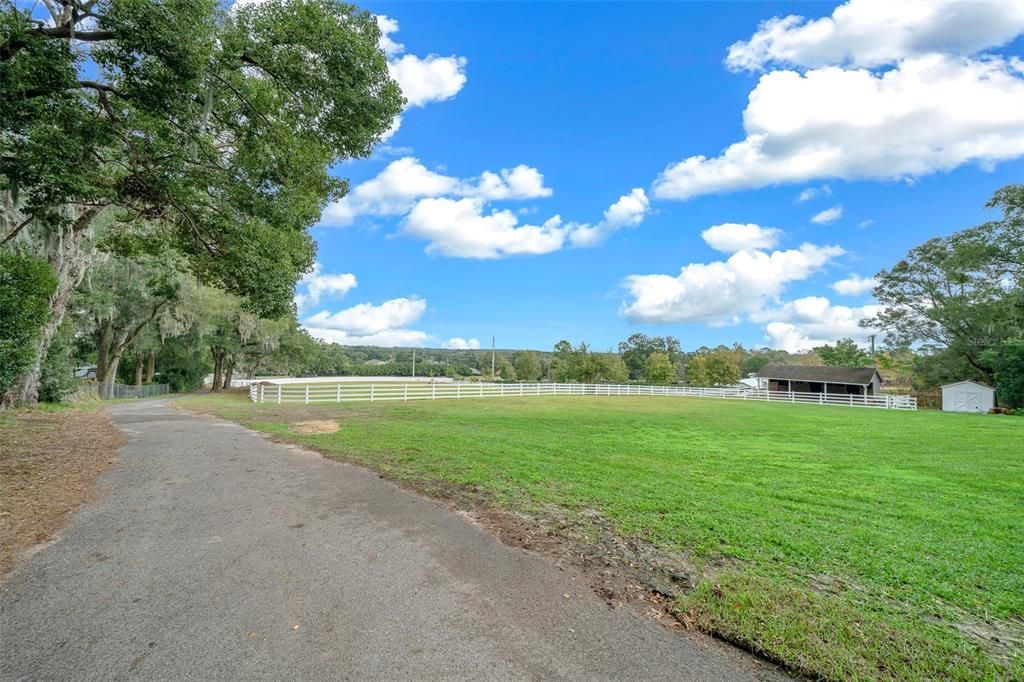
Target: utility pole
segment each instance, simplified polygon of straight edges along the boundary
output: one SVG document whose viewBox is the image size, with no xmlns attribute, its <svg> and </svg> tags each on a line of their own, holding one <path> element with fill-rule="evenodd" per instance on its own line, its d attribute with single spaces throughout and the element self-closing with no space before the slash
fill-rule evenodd
<svg viewBox="0 0 1024 682">
<path fill-rule="evenodd" d="M 416 351 L 415 347 L 412 351 L 412 377 L 415 378 L 416 374 Z"/>
<path fill-rule="evenodd" d="M 496 336 L 492 335 L 492 364 L 491 368 L 492 372 L 492 380 L 496 378 L 495 375 L 495 337 Z"/>
<path fill-rule="evenodd" d="M 870 352 L 871 356 L 875 356 L 875 341 L 876 335 L 873 334 L 869 336 L 870 342 Z"/>
</svg>

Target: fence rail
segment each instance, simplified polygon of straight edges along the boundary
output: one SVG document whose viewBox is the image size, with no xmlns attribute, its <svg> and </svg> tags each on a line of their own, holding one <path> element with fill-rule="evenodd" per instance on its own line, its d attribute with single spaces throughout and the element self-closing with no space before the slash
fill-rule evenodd
<svg viewBox="0 0 1024 682">
<path fill-rule="evenodd" d="M 249 391 L 252 402 L 273 404 L 366 401 L 389 401 L 570 395 L 595 396 L 681 396 L 792 403 L 907 410 L 917 410 L 916 399 L 904 395 L 863 395 L 829 394 L 730 388 L 594 384 L 517 383 L 501 384 L 497 383 L 375 384 L 354 385 L 318 383 L 304 384 L 266 382 L 250 385 Z"/>
<path fill-rule="evenodd" d="M 139 386 L 116 383 L 111 384 L 99 383 L 96 386 L 99 399 L 142 398 L 167 394 L 169 391 L 169 384 L 146 384 Z"/>
</svg>

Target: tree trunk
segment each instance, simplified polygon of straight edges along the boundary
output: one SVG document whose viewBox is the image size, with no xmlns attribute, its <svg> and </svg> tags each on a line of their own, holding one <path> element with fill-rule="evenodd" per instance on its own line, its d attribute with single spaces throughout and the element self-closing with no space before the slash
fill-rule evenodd
<svg viewBox="0 0 1024 682">
<path fill-rule="evenodd" d="M 234 371 L 234 360 L 229 360 L 226 367 L 224 380 L 222 388 L 225 389 L 230 389 Z"/>
<path fill-rule="evenodd" d="M 145 379 L 146 383 L 152 383 L 155 375 L 155 353 L 153 350 L 148 350 Z"/>
<path fill-rule="evenodd" d="M 214 360 L 214 366 L 213 379 L 211 388 L 211 392 L 216 392 L 222 389 L 223 371 L 224 351 L 216 349 L 211 349 Z"/>
<path fill-rule="evenodd" d="M 111 348 L 114 340 L 114 332 L 112 324 L 109 320 L 102 323 L 96 335 L 96 345 L 97 359 L 96 378 L 98 382 L 103 383 L 106 381 L 109 369 Z"/>
<path fill-rule="evenodd" d="M 142 353 L 137 351 L 135 357 L 135 386 L 138 388 L 142 386 L 143 374 L 143 369 L 144 369 Z"/>
</svg>

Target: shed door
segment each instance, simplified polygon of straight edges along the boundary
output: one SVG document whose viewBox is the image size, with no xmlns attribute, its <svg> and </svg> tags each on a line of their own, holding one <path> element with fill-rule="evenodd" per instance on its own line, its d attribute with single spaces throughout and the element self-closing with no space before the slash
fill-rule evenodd
<svg viewBox="0 0 1024 682">
<path fill-rule="evenodd" d="M 954 396 L 954 409 L 957 411 L 981 411 L 981 392 L 977 390 L 965 389 L 955 391 Z"/>
</svg>

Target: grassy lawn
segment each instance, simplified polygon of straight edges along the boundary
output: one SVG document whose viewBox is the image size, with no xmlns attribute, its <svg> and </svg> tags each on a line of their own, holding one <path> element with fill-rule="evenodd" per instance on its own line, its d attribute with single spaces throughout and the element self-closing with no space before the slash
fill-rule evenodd
<svg viewBox="0 0 1024 682">
<path fill-rule="evenodd" d="M 759 651 L 799 671 L 828 678 L 895 678 L 1024 679 L 1024 418 L 786 405 L 662 397 L 598 398 L 567 397 L 303 406 L 252 405 L 238 396 L 190 398 L 194 406 L 400 477 L 453 482 L 488 490 L 504 505 L 519 509 L 550 503 L 571 511 L 596 510 L 614 523 L 618 532 L 691 557 L 704 579 L 675 606 L 699 627 Z M 338 420 L 336 433 L 302 434 L 294 424 L 307 419 Z"/>
</svg>

